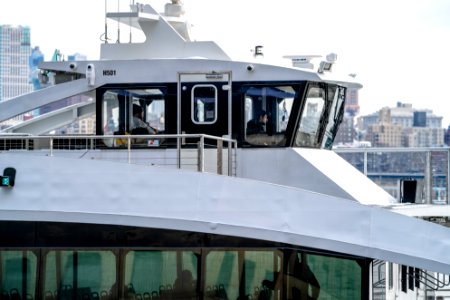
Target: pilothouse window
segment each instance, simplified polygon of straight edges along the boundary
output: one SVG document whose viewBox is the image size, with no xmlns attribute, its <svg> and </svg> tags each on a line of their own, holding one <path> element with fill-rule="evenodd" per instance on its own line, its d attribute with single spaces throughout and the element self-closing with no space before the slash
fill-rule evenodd
<svg viewBox="0 0 450 300">
<path fill-rule="evenodd" d="M 328 122 L 326 125 L 324 136 L 322 143 L 322 147 L 326 149 L 331 149 L 335 137 L 337 133 L 338 127 L 341 122 L 343 115 L 345 96 L 345 88 L 337 86 L 328 86 L 327 104 L 330 108 L 326 110 L 329 111 L 328 118 Z"/>
<path fill-rule="evenodd" d="M 106 90 L 103 94 L 101 107 L 102 113 L 101 128 L 104 135 L 122 135 L 133 134 L 137 135 L 158 134 L 163 134 L 166 129 L 165 121 L 167 88 L 163 87 L 142 87 L 140 88 L 118 88 Z M 126 146 L 126 139 L 119 138 L 104 142 L 108 147 L 122 147 Z M 141 140 L 132 140 L 133 146 L 155 146 L 154 140 Z"/>
<path fill-rule="evenodd" d="M 320 127 L 322 119 L 323 112 L 325 107 L 325 90 L 321 87 L 313 86 L 308 89 L 307 96 L 303 108 L 298 131 L 296 136 L 295 143 L 296 146 L 305 147 L 316 147 L 320 137 Z"/>
<path fill-rule="evenodd" d="M 118 100 L 115 94 L 109 93 L 105 93 L 103 99 L 103 130 L 105 135 L 113 135 L 119 128 L 119 105 Z"/>
<path fill-rule="evenodd" d="M 296 92 L 293 86 L 252 86 L 247 88 L 244 94 L 245 104 L 245 139 L 248 144 L 258 146 L 281 146 L 285 144 L 286 140 L 286 131 L 295 97 Z"/>
<path fill-rule="evenodd" d="M 165 130 L 165 119 L 164 115 L 165 107 L 164 99 L 155 99 L 147 106 L 146 113 L 146 121 L 150 126 L 154 128 L 159 132 L 161 132 Z"/>
</svg>

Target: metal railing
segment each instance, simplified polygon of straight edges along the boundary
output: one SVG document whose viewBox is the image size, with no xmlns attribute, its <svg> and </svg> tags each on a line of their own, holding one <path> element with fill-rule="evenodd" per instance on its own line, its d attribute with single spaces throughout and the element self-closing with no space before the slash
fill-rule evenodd
<svg viewBox="0 0 450 300">
<path fill-rule="evenodd" d="M 386 262 L 378 260 L 374 260 L 372 266 L 372 299 L 375 300 L 381 300 L 386 299 L 386 279 L 385 268 Z"/>
<path fill-rule="evenodd" d="M 449 199 L 450 175 L 450 148 L 338 148 L 333 150 L 351 164 L 401 202 L 401 182 L 404 180 L 413 180 L 417 182 L 416 197 L 416 203 L 439 204 L 450 204 Z"/>
<path fill-rule="evenodd" d="M 408 278 L 411 278 L 423 284 L 427 289 L 436 291 L 441 290 L 450 286 L 450 276 L 445 274 L 430 272 L 419 269 L 414 269 L 414 272 L 408 272 Z"/>
<path fill-rule="evenodd" d="M 0 151 L 40 151 L 41 154 L 50 156 L 61 155 L 68 155 L 68 152 L 79 151 L 78 158 L 84 158 L 126 161 L 124 162 L 177 167 L 181 169 L 189 169 L 201 172 L 211 172 L 236 176 L 236 163 L 237 141 L 232 139 L 202 134 L 135 135 L 106 135 L 102 136 L 84 135 L 52 135 L 40 136 L 9 134 L 0 136 Z"/>
</svg>

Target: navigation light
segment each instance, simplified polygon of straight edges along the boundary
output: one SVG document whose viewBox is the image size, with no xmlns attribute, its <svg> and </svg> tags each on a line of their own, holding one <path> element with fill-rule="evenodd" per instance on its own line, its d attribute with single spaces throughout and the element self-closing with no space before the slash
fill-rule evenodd
<svg viewBox="0 0 450 300">
<path fill-rule="evenodd" d="M 10 186 L 10 182 L 9 177 L 5 176 L 0 176 L 1 180 L 1 184 L 0 186 L 4 186 L 8 187 Z"/>
<path fill-rule="evenodd" d="M 322 61 L 319 66 L 318 73 L 322 74 L 324 71 L 331 72 L 333 64 L 337 61 L 337 54 L 333 53 L 331 53 L 326 56 L 326 61 Z"/>
<path fill-rule="evenodd" d="M 15 183 L 16 169 L 11 167 L 10 167 L 4 169 L 3 176 L 0 176 L 0 186 L 3 187 L 13 187 Z"/>
</svg>

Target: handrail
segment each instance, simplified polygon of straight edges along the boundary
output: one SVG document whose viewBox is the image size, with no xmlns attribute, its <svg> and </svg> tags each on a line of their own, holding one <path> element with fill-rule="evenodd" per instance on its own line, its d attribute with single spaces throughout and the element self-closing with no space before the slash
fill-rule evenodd
<svg viewBox="0 0 450 300">
<path fill-rule="evenodd" d="M 373 263 L 373 270 L 376 266 L 377 268 L 377 280 L 375 280 L 375 276 L 373 274 L 373 284 L 372 284 L 374 288 L 385 288 L 385 281 L 386 283 L 385 277 L 382 276 L 383 273 L 382 270 L 385 266 L 385 261 L 378 260 L 374 260 Z"/>
<path fill-rule="evenodd" d="M 351 163 L 351 156 L 346 154 L 361 155 L 354 166 L 359 168 L 362 173 L 366 176 L 381 178 L 391 176 L 404 177 L 404 179 L 418 177 L 422 180 L 423 194 L 423 198 L 418 200 L 424 201 L 422 203 L 430 204 L 436 201 L 445 201 L 445 204 L 450 204 L 450 147 L 431 147 L 409 148 L 391 148 L 385 147 L 379 148 L 377 147 L 371 148 L 336 148 L 332 150 Z M 373 157 L 378 155 L 393 154 L 392 158 L 399 157 L 398 155 L 403 153 L 408 154 L 420 154 L 421 156 L 423 167 L 419 172 L 411 172 L 411 169 L 406 172 L 401 172 L 401 169 L 397 170 L 377 170 L 369 171 Z M 395 192 L 392 185 L 386 186 L 380 184 L 381 187 L 392 191 L 392 195 L 400 201 L 400 193 L 398 189 Z M 436 156 L 443 161 L 440 170 L 435 170 L 434 166 L 435 162 L 434 154 L 441 154 L 441 156 Z M 434 185 L 436 176 L 446 179 L 444 184 Z M 433 194 L 433 188 L 443 188 L 445 193 Z M 437 199 L 432 198 L 439 195 Z M 400 162 L 396 160 L 397 164 Z"/>
<path fill-rule="evenodd" d="M 197 171 L 201 172 L 205 172 L 205 148 L 209 148 L 216 149 L 217 154 L 213 160 L 216 160 L 216 169 L 218 174 L 223 174 L 223 152 L 231 148 L 231 153 L 227 154 L 228 160 L 226 166 L 229 176 L 236 175 L 236 163 L 237 141 L 226 137 L 220 137 L 204 134 L 164 134 L 142 135 L 104 135 L 100 136 L 96 135 L 41 135 L 35 136 L 26 134 L 22 135 L 17 134 L 11 135 L 4 135 L 0 134 L 0 152 L 7 150 L 32 150 L 49 150 L 49 156 L 55 156 L 55 151 L 60 150 L 55 141 L 67 140 L 69 143 L 72 139 L 77 141 L 86 140 L 84 144 L 80 146 L 79 144 L 69 145 L 64 144 L 60 146 L 70 147 L 62 150 L 98 150 L 96 142 L 103 141 L 102 148 L 115 150 L 122 149 L 127 151 L 127 162 L 132 164 L 133 158 L 133 151 L 140 150 L 166 149 L 168 147 L 159 144 L 153 145 L 145 145 L 144 148 L 142 143 L 135 143 L 136 140 L 153 141 L 177 140 L 178 141 L 190 139 L 197 143 Z M 44 146 L 39 146 L 35 147 L 30 141 L 36 142 L 43 140 L 49 142 Z M 107 146 L 105 142 L 110 142 L 114 143 L 121 140 L 121 146 Z M 177 155 L 176 160 L 181 162 L 181 152 L 176 151 Z M 208 145 L 205 140 L 210 140 L 215 141 L 215 145 L 210 143 Z M 228 143 L 232 146 L 224 149 L 223 143 Z M 19 143 L 11 148 L 11 146 L 14 141 Z M 177 167 L 182 168 L 181 164 L 177 163 Z M 9 141 L 9 149 L 5 145 Z M 185 146 L 191 146 L 192 144 L 182 144 Z M 134 145 L 141 147 L 135 148 L 131 147 Z M 74 146 L 74 149 L 69 148 Z"/>
<path fill-rule="evenodd" d="M 448 280 L 446 280 L 447 275 L 438 273 L 434 276 L 423 270 L 419 270 L 419 274 L 417 275 L 415 270 L 411 275 L 409 271 L 408 270 L 407 275 L 408 277 L 418 281 L 422 283 L 424 286 L 432 290 L 436 291 L 445 287 L 446 287 L 450 286 L 450 276 L 448 276 Z M 443 277 L 443 281 L 439 279 L 440 275 L 444 276 Z"/>
<path fill-rule="evenodd" d="M 440 151 L 449 151 L 450 149 L 449 147 L 362 147 L 358 148 L 333 148 L 333 151 L 338 152 L 351 152 L 358 153 L 366 152 L 370 153 L 387 152 L 417 152 Z"/>
<path fill-rule="evenodd" d="M 416 268 L 412 268 L 414 272 L 410 272 L 411 268 L 407 268 L 407 278 L 411 278 L 423 284 L 427 288 L 431 290 L 437 291 L 443 288 L 450 286 L 450 276 L 448 275 L 437 273 L 436 272 L 434 276 L 428 272 L 421 269 Z M 386 276 L 382 277 L 384 267 L 386 262 L 379 260 L 374 260 L 373 263 L 372 269 L 377 269 L 377 279 L 373 274 L 373 282 L 372 284 L 373 288 L 384 288 L 386 283 Z"/>
</svg>

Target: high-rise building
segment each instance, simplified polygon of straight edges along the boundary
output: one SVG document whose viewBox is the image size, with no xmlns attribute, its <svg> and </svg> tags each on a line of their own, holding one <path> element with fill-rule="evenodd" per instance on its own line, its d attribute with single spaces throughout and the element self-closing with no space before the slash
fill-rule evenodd
<svg viewBox="0 0 450 300">
<path fill-rule="evenodd" d="M 30 28 L 21 26 L 15 27 L 8 25 L 0 25 L 0 101 L 8 99 L 26 93 L 31 92 L 33 88 L 29 81 L 29 59 L 31 54 L 30 35 Z"/>
<path fill-rule="evenodd" d="M 390 115 L 390 119 L 392 124 L 396 124 L 406 128 L 407 127 L 419 127 L 442 128 L 442 121 L 443 117 L 435 115 L 432 110 L 427 109 L 423 110 L 418 110 L 413 108 L 412 104 L 406 103 L 398 102 L 396 107 L 389 107 Z M 367 131 L 370 125 L 377 124 L 381 121 L 379 111 L 370 115 L 360 116 L 358 122 L 359 126 L 359 130 L 364 132 Z"/>
<path fill-rule="evenodd" d="M 30 28 L 21 26 L 15 27 L 8 25 L 0 25 L 0 102 L 16 96 L 31 92 L 33 89 L 29 76 L 29 59 L 31 54 L 30 35 Z M 0 128 L 10 126 L 22 120 L 24 116 L 20 116 L 0 124 Z"/>
<path fill-rule="evenodd" d="M 445 132 L 444 129 L 437 128 L 421 127 L 415 127 L 405 128 L 403 133 L 404 137 L 404 147 L 433 147 L 435 146 L 440 147 L 444 145 L 444 136 Z"/>
<path fill-rule="evenodd" d="M 34 90 L 38 90 L 46 86 L 39 80 L 39 64 L 44 61 L 44 56 L 42 52 L 40 51 L 39 47 L 33 47 L 31 55 L 29 59 L 30 75 L 30 82 L 32 83 L 33 87 Z"/>
<path fill-rule="evenodd" d="M 372 145 L 376 147 L 402 147 L 402 136 L 403 128 L 401 125 L 392 123 L 391 109 L 387 107 L 383 107 L 379 112 L 379 122 L 375 124 L 370 125 L 367 132 L 366 139 L 371 142 Z"/>
<path fill-rule="evenodd" d="M 334 142 L 335 145 L 345 145 L 352 144 L 356 139 L 357 141 L 357 133 L 355 129 L 353 116 L 348 115 L 348 113 L 345 113 L 342 121 L 339 127 L 339 129 L 336 135 Z"/>
<path fill-rule="evenodd" d="M 364 139 L 370 141 L 373 146 L 378 147 L 421 147 L 442 146 L 444 143 L 444 130 L 435 124 L 440 123 L 441 117 L 434 116 L 431 112 L 423 111 L 414 111 L 411 105 L 402 105 L 395 108 L 384 107 L 378 113 L 378 121 L 368 125 Z M 369 120 L 373 120 L 370 116 Z"/>
<path fill-rule="evenodd" d="M 413 118 L 413 127 L 426 127 L 427 116 L 425 111 L 414 111 Z"/>
<path fill-rule="evenodd" d="M 358 95 L 358 89 L 352 88 L 348 88 L 346 94 L 345 107 L 345 111 L 348 115 L 352 117 L 356 116 L 359 112 L 360 109 Z"/>
<path fill-rule="evenodd" d="M 444 132 L 444 143 L 448 146 L 450 146 L 450 126 L 448 126 L 448 127 Z"/>
</svg>

